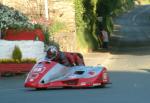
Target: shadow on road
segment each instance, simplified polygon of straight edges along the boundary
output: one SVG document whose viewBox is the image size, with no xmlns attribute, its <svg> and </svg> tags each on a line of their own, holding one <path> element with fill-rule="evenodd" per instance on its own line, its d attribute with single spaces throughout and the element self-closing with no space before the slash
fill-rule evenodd
<svg viewBox="0 0 150 103">
<path fill-rule="evenodd" d="M 120 55 L 127 55 L 125 54 L 132 55 L 138 55 L 139 56 L 150 55 L 150 47 L 149 46 L 137 47 L 120 47 L 115 46 L 111 47 L 109 51 L 110 53 L 116 55 L 114 54 L 118 55 L 122 54 Z"/>
<path fill-rule="evenodd" d="M 73 91 L 71 90 L 75 91 L 73 90 L 78 91 L 84 90 L 82 91 L 90 90 L 103 89 L 108 89 L 112 87 L 110 86 L 106 86 L 105 88 L 99 87 L 92 87 L 78 88 L 67 87 L 61 88 L 55 88 L 41 89 L 27 89 L 24 91 L 29 92 L 33 92 L 46 91 Z"/>
</svg>

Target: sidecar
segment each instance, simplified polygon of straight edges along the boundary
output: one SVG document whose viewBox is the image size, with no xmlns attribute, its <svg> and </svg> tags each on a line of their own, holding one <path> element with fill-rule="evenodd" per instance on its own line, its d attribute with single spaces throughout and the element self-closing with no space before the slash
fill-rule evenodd
<svg viewBox="0 0 150 103">
<path fill-rule="evenodd" d="M 57 63 L 53 61 L 49 61 L 43 60 L 45 61 L 41 61 L 36 64 L 35 65 L 29 73 L 25 81 L 24 86 L 28 88 L 46 89 L 47 88 L 55 88 L 72 87 L 76 88 L 81 87 L 81 88 L 88 87 L 105 87 L 105 85 L 109 83 L 109 77 L 107 71 L 107 70 L 105 67 L 101 66 L 91 67 L 93 66 L 81 66 L 67 67 L 61 64 Z"/>
</svg>

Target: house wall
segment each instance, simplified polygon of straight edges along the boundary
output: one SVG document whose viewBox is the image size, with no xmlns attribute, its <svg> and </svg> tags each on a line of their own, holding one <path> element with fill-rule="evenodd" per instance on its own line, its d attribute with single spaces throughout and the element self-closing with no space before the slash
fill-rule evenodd
<svg viewBox="0 0 150 103">
<path fill-rule="evenodd" d="M 22 57 L 23 59 L 28 58 L 35 58 L 37 60 L 41 59 L 45 57 L 44 47 L 44 43 L 40 41 L 12 41 L 0 40 L 0 59 L 4 59 L 8 58 L 8 59 L 12 58 L 12 53 L 14 49 L 15 46 L 19 46 L 20 49 L 22 53 Z"/>
</svg>

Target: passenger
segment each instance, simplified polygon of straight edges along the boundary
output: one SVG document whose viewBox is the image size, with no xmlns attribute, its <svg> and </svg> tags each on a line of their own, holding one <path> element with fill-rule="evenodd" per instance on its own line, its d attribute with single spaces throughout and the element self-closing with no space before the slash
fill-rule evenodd
<svg viewBox="0 0 150 103">
<path fill-rule="evenodd" d="M 84 62 L 82 58 L 80 57 L 79 56 L 77 53 L 70 53 L 66 52 L 66 54 L 65 52 L 66 56 L 72 65 L 75 66 L 84 65 Z"/>
</svg>

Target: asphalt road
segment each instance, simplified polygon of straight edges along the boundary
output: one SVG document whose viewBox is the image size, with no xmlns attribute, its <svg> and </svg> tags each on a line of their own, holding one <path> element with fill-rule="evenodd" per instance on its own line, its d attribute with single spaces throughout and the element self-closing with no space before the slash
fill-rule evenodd
<svg viewBox="0 0 150 103">
<path fill-rule="evenodd" d="M 114 35 L 112 37 L 113 41 L 115 40 L 116 42 L 111 43 L 113 44 L 114 43 L 115 47 L 117 45 L 121 47 L 121 48 L 128 47 L 132 47 L 147 46 L 145 45 L 149 46 L 150 40 L 150 7 L 148 4 L 147 6 L 143 6 L 135 8 L 134 10 L 130 11 L 127 13 L 115 19 L 115 24 L 116 22 L 115 28 L 115 32 L 113 33 Z"/>
<path fill-rule="evenodd" d="M 150 24 L 149 20 L 150 10 L 150 6 L 145 6 L 141 7 L 138 7 L 123 16 L 119 17 L 115 20 L 116 25 L 116 29 L 113 36 L 113 40 L 116 42 L 112 45 L 113 49 L 110 50 L 111 55 L 109 59 L 105 64 L 108 68 L 110 78 L 113 84 L 109 85 L 105 88 L 96 88 L 90 89 L 92 88 L 82 89 L 56 89 L 42 90 L 38 91 L 33 89 L 24 88 L 23 83 L 25 79 L 25 75 L 12 77 L 3 78 L 5 77 L 0 78 L 0 103 L 149 103 L 150 101 L 150 62 L 149 64 L 150 58 L 150 48 L 149 44 L 150 30 L 149 31 Z M 101 58 L 96 56 L 93 58 Z M 90 63 L 91 58 L 90 60 L 86 63 Z"/>
</svg>

